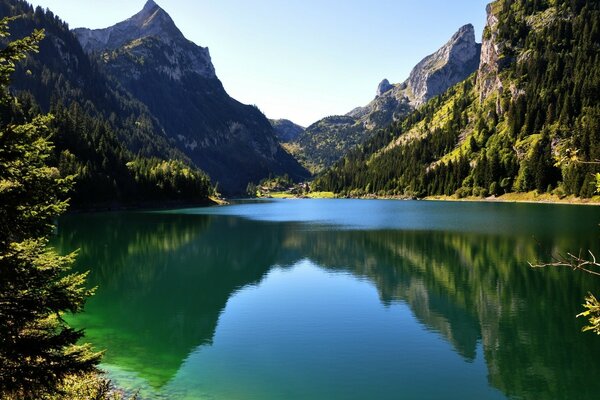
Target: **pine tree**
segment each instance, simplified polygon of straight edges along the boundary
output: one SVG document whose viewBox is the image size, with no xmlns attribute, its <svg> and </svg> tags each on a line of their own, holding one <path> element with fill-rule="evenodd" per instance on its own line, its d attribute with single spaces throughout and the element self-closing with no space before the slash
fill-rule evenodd
<svg viewBox="0 0 600 400">
<path fill-rule="evenodd" d="M 68 326 L 62 317 L 65 312 L 79 312 L 91 291 L 84 288 L 85 274 L 70 273 L 69 269 L 74 260 L 74 254 L 59 256 L 47 246 L 55 218 L 66 209 L 67 203 L 63 200 L 72 183 L 72 178 L 62 178 L 56 168 L 49 167 L 46 162 L 54 149 L 49 141 L 51 116 L 39 116 L 27 121 L 21 121 L 19 104 L 8 92 L 9 79 L 17 61 L 22 60 L 27 52 L 36 51 L 44 32 L 35 31 L 32 35 L 9 43 L 0 53 L 0 106 L 2 110 L 0 127 L 0 393 L 12 398 L 39 398 L 46 393 L 53 393 L 65 377 L 95 370 L 100 355 L 91 351 L 88 345 L 76 345 L 83 333 Z M 8 18 L 0 21 L 0 38 L 8 37 Z"/>
</svg>

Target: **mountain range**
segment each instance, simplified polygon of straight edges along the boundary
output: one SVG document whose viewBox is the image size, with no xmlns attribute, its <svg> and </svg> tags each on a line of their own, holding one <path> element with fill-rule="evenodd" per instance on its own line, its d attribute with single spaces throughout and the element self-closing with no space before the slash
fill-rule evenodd
<svg viewBox="0 0 600 400">
<path fill-rule="evenodd" d="M 71 31 L 48 10 L 35 9 L 20 0 L 3 0 L 2 16 L 25 14 L 23 21 L 17 21 L 14 29 L 22 36 L 36 28 L 44 28 L 46 33 L 40 54 L 34 55 L 15 77 L 13 88 L 20 92 L 30 92 L 43 111 L 49 111 L 60 96 L 60 103 L 68 108 L 74 102 L 94 108 L 88 114 L 109 119 L 113 129 L 120 132 L 118 139 L 134 154 L 143 154 L 167 160 L 176 157 L 205 171 L 224 194 L 244 194 L 247 184 L 272 175 L 288 175 L 296 180 L 305 179 L 310 175 L 292 156 L 282 149 L 268 120 L 256 107 L 242 104 L 229 96 L 217 76 L 207 48 L 203 48 L 186 39 L 169 15 L 153 1 L 149 0 L 138 14 L 111 27 L 93 30 L 82 28 Z M 56 76 L 52 88 L 40 89 L 40 81 L 45 82 L 44 73 Z M 132 137 L 141 126 L 146 131 L 144 140 Z M 35 63 L 37 73 L 27 73 Z"/>
<path fill-rule="evenodd" d="M 527 2 L 519 0 L 496 0 L 487 7 L 488 17 L 481 44 L 476 42 L 473 25 L 462 26 L 441 48 L 418 63 L 403 83 L 391 84 L 386 78 L 377 85 L 376 96 L 370 103 L 340 116 L 328 116 L 304 129 L 288 120 L 268 120 L 256 107 L 240 103 L 227 94 L 212 64 L 209 50 L 186 39 L 168 14 L 151 0 L 133 17 L 104 29 L 71 29 L 49 10 L 33 7 L 23 0 L 0 0 L 0 16 L 23 16 L 10 24 L 13 37 L 22 37 L 41 27 L 46 33 L 38 54 L 32 55 L 14 72 L 12 88 L 22 106 L 20 119 L 47 112 L 55 114 L 55 163 L 63 173 L 78 175 L 74 203 L 193 199 L 208 195 L 207 176 L 226 194 L 243 194 L 247 186 L 268 177 L 287 175 L 296 181 L 308 179 L 311 172 L 320 174 L 313 185 L 316 189 L 351 195 L 425 196 L 430 195 L 496 195 L 513 191 L 532 191 L 589 196 L 594 193 L 594 176 L 599 158 L 600 85 L 598 3 L 584 0 Z"/>
<path fill-rule="evenodd" d="M 479 64 L 481 45 L 475 41 L 474 27 L 470 24 L 462 27 L 437 51 L 421 60 L 412 70 L 409 76 L 404 82 L 397 84 L 390 84 L 386 78 L 378 84 L 376 97 L 368 105 L 356 108 L 342 116 L 330 116 L 313 123 L 286 147 L 296 155 L 300 157 L 308 168 L 316 172 L 330 166 L 352 148 L 368 139 L 379 129 L 383 129 L 408 114 L 434 97 L 443 93 L 453 85 L 462 81 L 477 70 Z"/>
</svg>

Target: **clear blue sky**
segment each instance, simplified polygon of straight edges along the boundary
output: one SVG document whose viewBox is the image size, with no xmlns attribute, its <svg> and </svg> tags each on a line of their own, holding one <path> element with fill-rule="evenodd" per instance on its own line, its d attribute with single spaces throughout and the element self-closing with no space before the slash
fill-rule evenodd
<svg viewBox="0 0 600 400">
<path fill-rule="evenodd" d="M 444 44 L 459 27 L 467 23 L 474 24 L 479 42 L 485 21 L 485 7 L 489 0 L 228 0 L 154 0 L 169 13 L 185 36 L 199 45 L 209 48 L 218 75 L 229 94 L 243 103 L 255 104 L 270 118 L 287 118 L 305 126 L 325 116 L 346 113 L 355 107 L 367 104 L 375 95 L 377 84 L 385 77 L 393 83 L 404 81 L 412 68 L 418 61 Z M 33 4 L 49 8 L 73 27 L 103 28 L 125 19 L 141 9 L 146 0 L 34 0 Z"/>
</svg>

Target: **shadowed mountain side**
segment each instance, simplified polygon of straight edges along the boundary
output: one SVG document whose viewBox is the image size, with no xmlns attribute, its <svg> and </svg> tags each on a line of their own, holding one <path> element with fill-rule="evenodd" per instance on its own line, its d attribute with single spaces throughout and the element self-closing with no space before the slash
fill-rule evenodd
<svg viewBox="0 0 600 400">
<path fill-rule="evenodd" d="M 296 139 L 306 128 L 296 124 L 289 120 L 285 119 L 269 119 L 270 122 L 274 129 L 274 132 L 280 142 L 284 143 L 292 141 Z"/>
<path fill-rule="evenodd" d="M 278 143 L 272 126 L 258 108 L 240 103 L 227 94 L 216 74 L 207 48 L 201 47 L 186 39 L 169 15 L 153 1 L 148 1 L 143 10 L 128 19 L 108 28 L 94 30 L 80 28 L 73 31 L 86 51 L 103 65 L 107 73 L 115 79 L 136 98 L 142 101 L 164 127 L 167 136 L 175 141 L 177 147 L 209 175 L 225 194 L 244 194 L 248 182 L 256 182 L 270 175 L 288 175 L 297 181 L 310 176 Z"/>
</svg>

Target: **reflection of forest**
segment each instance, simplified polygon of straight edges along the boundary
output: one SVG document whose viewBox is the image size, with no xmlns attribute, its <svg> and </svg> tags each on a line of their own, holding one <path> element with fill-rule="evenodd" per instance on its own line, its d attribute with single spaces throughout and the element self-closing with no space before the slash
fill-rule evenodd
<svg viewBox="0 0 600 400">
<path fill-rule="evenodd" d="M 600 388 L 600 384 L 585 378 L 600 371 L 596 361 L 600 355 L 600 345 L 594 336 L 580 334 L 581 321 L 574 320 L 581 300 L 588 289 L 598 286 L 591 277 L 564 270 L 534 270 L 528 267 L 525 260 L 535 260 L 556 248 L 576 248 L 584 238 L 563 238 L 558 241 L 541 243 L 531 238 L 435 232 L 379 231 L 356 231 L 352 232 L 319 232 L 306 238 L 306 255 L 322 266 L 345 269 L 357 275 L 368 277 L 377 287 L 383 302 L 398 300 L 407 302 L 418 319 L 430 329 L 440 332 L 468 360 L 474 359 L 477 340 L 481 340 L 488 369 L 490 383 L 507 395 L 519 398 L 592 398 Z"/>
<path fill-rule="evenodd" d="M 62 219 L 56 245 L 62 252 L 79 248 L 78 265 L 85 269 L 91 266 L 90 283 L 99 286 L 97 293 L 88 303 L 85 313 L 77 318 L 77 323 L 86 327 L 87 338 L 100 348 L 109 349 L 105 357 L 105 361 L 136 372 L 157 387 L 164 385 L 176 372 L 191 350 L 212 340 L 219 316 L 231 294 L 245 285 L 258 282 L 275 262 L 280 232 L 275 225 L 257 235 L 256 226 L 235 218 L 212 219 L 204 216 L 169 216 L 158 214 L 109 214 L 86 216 L 71 216 Z"/>
<path fill-rule="evenodd" d="M 598 392 L 600 384 L 585 378 L 600 372 L 595 362 L 600 354 L 600 347 L 594 337 L 579 333 L 580 322 L 572 318 L 578 311 L 579 301 L 590 287 L 588 276 L 557 270 L 532 270 L 525 263 L 557 249 L 569 249 L 595 245 L 589 238 L 569 236 L 539 242 L 530 237 L 485 235 L 470 233 L 389 231 L 343 231 L 322 227 L 314 230 L 298 224 L 253 222 L 233 217 L 148 214 L 112 214 L 100 216 L 75 216 L 62 219 L 57 245 L 63 251 L 81 247 L 79 265 L 92 267 L 91 281 L 101 287 L 78 322 L 88 327 L 88 337 L 99 347 L 119 350 L 118 354 L 108 352 L 107 361 L 138 373 L 156 386 L 162 386 L 175 374 L 181 363 L 193 349 L 212 340 L 219 317 L 231 295 L 245 285 L 256 283 L 275 265 L 291 265 L 306 257 L 326 269 L 347 271 L 370 280 L 377 288 L 384 305 L 396 301 L 406 302 L 424 325 L 444 336 L 467 361 L 474 360 L 478 341 L 482 342 L 491 384 L 510 396 L 522 398 L 587 398 Z"/>
</svg>

